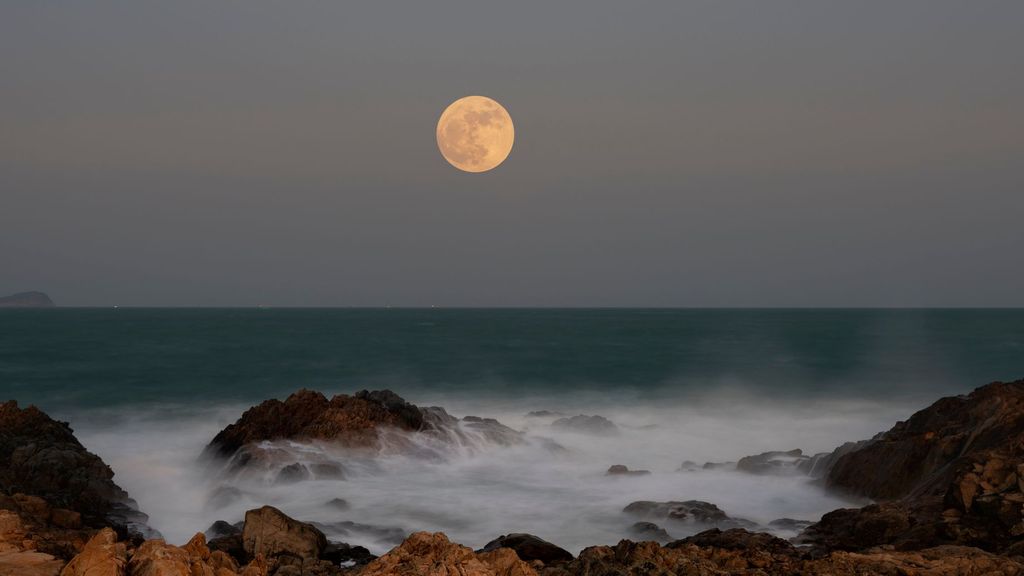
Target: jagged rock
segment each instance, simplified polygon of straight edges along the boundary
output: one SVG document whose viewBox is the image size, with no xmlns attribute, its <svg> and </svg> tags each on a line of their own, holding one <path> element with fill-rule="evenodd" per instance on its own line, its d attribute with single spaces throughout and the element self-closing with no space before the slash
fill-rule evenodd
<svg viewBox="0 0 1024 576">
<path fill-rule="evenodd" d="M 360 572 L 360 576 L 536 576 L 536 572 L 525 562 L 516 556 L 515 552 L 504 548 L 475 554 L 470 548 L 450 542 L 444 534 L 420 532 L 411 535 L 399 546 L 369 564 Z"/>
<path fill-rule="evenodd" d="M 290 484 L 310 479 L 313 476 L 307 467 L 300 463 L 293 463 L 280 469 L 275 479 L 275 484 Z"/>
<path fill-rule="evenodd" d="M 353 565 L 363 565 L 377 558 L 364 547 L 360 546 L 353 546 L 346 543 L 329 542 L 320 557 L 336 565 L 344 563 L 350 563 Z"/>
<path fill-rule="evenodd" d="M 284 402 L 274 399 L 268 400 L 246 411 L 239 420 L 218 433 L 206 448 L 206 454 L 228 457 L 247 444 L 261 441 L 282 439 L 301 440 L 329 440 L 349 447 L 374 448 L 379 447 L 378 427 L 387 426 L 410 431 L 419 430 L 423 425 L 423 416 L 419 409 L 390 391 L 362 391 L 352 395 L 338 395 L 329 400 L 322 393 L 304 389 L 292 394 Z"/>
<path fill-rule="evenodd" d="M 539 561 L 547 565 L 573 560 L 572 554 L 561 548 L 534 535 L 522 533 L 512 533 L 514 534 L 503 535 L 486 544 L 481 552 L 489 552 L 501 548 L 507 548 L 513 550 L 519 558 L 528 562 Z"/>
<path fill-rule="evenodd" d="M 646 518 L 682 520 L 691 520 L 703 523 L 714 524 L 730 520 L 725 512 L 712 503 L 694 500 L 688 501 L 671 501 L 665 502 L 643 501 L 636 501 L 626 506 L 622 512 Z"/>
<path fill-rule="evenodd" d="M 572 417 L 556 419 L 551 425 L 554 428 L 561 430 L 596 435 L 614 435 L 619 433 L 618 427 L 608 419 L 598 415 L 577 415 Z"/>
<path fill-rule="evenodd" d="M 323 533 L 313 525 L 292 519 L 277 509 L 269 506 L 264 507 L 246 512 L 242 538 L 243 548 L 250 557 L 258 555 L 271 559 L 280 556 L 290 556 L 305 559 L 318 559 L 327 545 L 327 540 Z"/>
<path fill-rule="evenodd" d="M 624 465 L 616 464 L 618 465 L 613 465 L 607 470 L 606 475 L 615 475 L 636 476 L 649 475 L 652 473 L 648 470 L 631 470 Z"/>
<path fill-rule="evenodd" d="M 113 482 L 113 471 L 97 456 L 86 450 L 76 438 L 68 423 L 55 421 L 33 405 L 21 410 L 15 401 L 0 403 L 0 493 L 12 494 L 19 493 L 41 497 L 46 508 L 64 510 L 57 513 L 57 522 L 71 525 L 80 524 L 94 528 L 112 525 L 123 533 L 135 533 L 150 537 L 159 535 L 145 524 L 149 518 L 139 511 L 136 504 L 123 489 Z"/>
<path fill-rule="evenodd" d="M 994 383 L 978 388 L 969 395 L 943 398 L 864 445 L 839 457 L 827 476 L 827 486 L 833 489 L 888 502 L 881 510 L 889 516 L 894 514 L 906 516 L 906 524 L 887 522 L 879 544 L 894 544 L 903 548 L 918 548 L 946 543 L 977 545 L 996 552 L 1012 546 L 1024 532 L 1024 493 L 1021 482 L 1024 470 L 1024 380 L 1008 383 Z M 851 541 L 849 531 L 835 522 L 826 522 L 812 531 L 818 542 Z M 852 522 L 859 527 L 877 521 L 879 509 L 863 510 Z M 877 541 L 878 530 L 870 530 L 870 538 L 858 532 L 851 542 Z"/>
<path fill-rule="evenodd" d="M 212 539 L 239 534 L 241 534 L 242 530 L 237 524 L 232 524 L 222 520 L 217 520 L 203 533 L 208 539 Z"/>
<path fill-rule="evenodd" d="M 741 528 L 728 529 L 724 531 L 714 528 L 680 540 L 669 543 L 665 547 L 674 549 L 688 545 L 692 545 L 704 548 L 715 548 L 734 551 L 739 550 L 748 551 L 753 550 L 769 552 L 773 554 L 796 555 L 795 549 L 789 542 L 766 533 L 754 533 Z"/>
<path fill-rule="evenodd" d="M 803 473 L 800 467 L 811 458 L 803 455 L 802 450 L 795 449 L 788 451 L 771 451 L 752 456 L 742 457 L 736 464 L 736 470 L 749 473 L 756 474 L 793 475 Z"/>
<path fill-rule="evenodd" d="M 9 510 L 0 510 L 0 575 L 49 576 L 57 576 L 65 562 L 50 554 L 36 550 L 37 542 L 33 540 L 32 527 L 25 524 L 16 512 Z"/>
<path fill-rule="evenodd" d="M 126 570 L 127 562 L 127 552 L 125 544 L 118 542 L 116 533 L 108 527 L 99 531 L 85 546 L 80 553 L 69 562 L 61 573 L 61 576 L 123 576 Z"/>
<path fill-rule="evenodd" d="M 659 542 L 667 542 L 673 539 L 668 532 L 656 524 L 651 522 L 636 522 L 631 526 L 630 531 L 632 535 L 642 540 L 651 540 Z"/>
</svg>

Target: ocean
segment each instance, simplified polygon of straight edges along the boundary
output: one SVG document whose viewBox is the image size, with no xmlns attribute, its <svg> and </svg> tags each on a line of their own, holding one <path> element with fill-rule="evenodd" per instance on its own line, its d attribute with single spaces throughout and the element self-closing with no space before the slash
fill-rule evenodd
<svg viewBox="0 0 1024 576">
<path fill-rule="evenodd" d="M 37 405 L 54 417 L 70 422 L 80 440 L 115 469 L 115 480 L 129 491 L 167 539 L 180 543 L 218 519 L 236 522 L 247 508 L 269 503 L 300 519 L 321 522 L 331 537 L 383 551 L 413 530 L 441 530 L 457 541 L 476 547 L 505 532 L 531 532 L 575 551 L 631 536 L 622 508 L 635 500 L 707 500 L 732 515 L 764 525 L 783 517 L 811 520 L 850 502 L 827 492 L 809 478 L 756 476 L 728 470 L 679 471 L 683 460 L 724 462 L 768 450 L 828 451 L 846 441 L 868 438 L 944 395 L 963 393 L 991 381 L 1024 378 L 1024 310 L 632 309 L 61 309 L 0 311 L 0 398 Z M 492 417 L 525 433 L 530 441 L 514 448 L 469 442 L 429 460 L 396 453 L 370 459 L 326 451 L 346 467 L 346 479 L 280 484 L 269 475 L 227 479 L 198 461 L 203 445 L 247 408 L 269 398 L 282 398 L 302 387 L 330 394 L 389 388 L 417 405 L 441 405 L 453 414 Z M 602 415 L 616 423 L 618 434 L 598 437 L 555 429 L 548 420 L 525 416 L 535 410 Z M 615 479 L 603 473 L 613 463 L 651 471 L 650 475 Z M 679 522 L 664 527 L 676 538 L 698 531 L 702 527 Z M 284 446 L 296 460 L 324 447 Z M 341 497 L 351 506 L 342 512 L 324 504 Z"/>
</svg>

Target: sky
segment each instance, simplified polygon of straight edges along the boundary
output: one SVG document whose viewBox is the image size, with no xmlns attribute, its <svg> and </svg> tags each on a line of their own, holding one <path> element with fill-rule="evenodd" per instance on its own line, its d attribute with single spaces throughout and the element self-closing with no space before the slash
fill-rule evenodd
<svg viewBox="0 0 1024 576">
<path fill-rule="evenodd" d="M 278 2 L 48 2 L 15 0 L 0 7 L 0 293 L 42 289 L 61 306 L 1024 306 L 1024 2 L 919 0 L 899 2 L 628 2 L 600 0 L 553 2 Z M 471 174 L 454 170 L 438 153 L 434 129 L 443 108 L 469 93 L 501 101 L 515 122 L 516 142 L 508 161 L 489 173 Z"/>
</svg>

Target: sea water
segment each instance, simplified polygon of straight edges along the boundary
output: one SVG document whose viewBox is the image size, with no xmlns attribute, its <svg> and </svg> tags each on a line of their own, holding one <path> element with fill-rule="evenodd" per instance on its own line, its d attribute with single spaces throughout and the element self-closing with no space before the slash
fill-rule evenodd
<svg viewBox="0 0 1024 576">
<path fill-rule="evenodd" d="M 963 393 L 986 382 L 1024 377 L 1024 310 L 935 310 L 195 309 L 56 309 L 0 311 L 0 398 L 38 405 L 56 418 L 69 421 L 82 443 L 112 466 L 116 478 L 170 541 L 181 543 L 219 519 L 237 522 L 249 508 L 269 503 L 300 519 L 321 523 L 330 537 L 383 552 L 411 530 L 444 531 L 454 540 L 476 547 L 503 533 L 531 532 L 576 552 L 587 545 L 608 544 L 629 537 L 633 519 L 621 510 L 633 500 L 703 500 L 762 526 L 783 517 L 812 521 L 836 507 L 860 504 L 825 492 L 813 479 L 801 476 L 757 476 L 729 470 L 679 470 L 683 460 L 722 462 L 769 450 L 828 451 L 846 441 L 868 438 L 944 395 Z M 208 440 L 251 405 L 308 387 L 330 394 L 390 388 L 418 406 L 441 405 L 453 414 L 492 417 L 525 433 L 522 445 L 506 446 L 473 440 L 439 450 L 433 458 L 391 452 L 372 458 L 309 445 L 285 445 L 299 461 L 314 452 L 344 465 L 346 478 L 283 484 L 259 475 L 228 481 L 198 458 Z M 596 436 L 552 427 L 552 418 L 527 417 L 535 410 L 601 415 L 616 423 L 617 434 Z M 696 533 L 703 525 L 659 521 L 674 538 Z M 650 475 L 622 477 L 604 475 L 613 463 L 651 471 Z M 325 504 L 337 497 L 349 503 L 344 511 Z M 233 498 L 214 498 L 228 485 Z"/>
</svg>

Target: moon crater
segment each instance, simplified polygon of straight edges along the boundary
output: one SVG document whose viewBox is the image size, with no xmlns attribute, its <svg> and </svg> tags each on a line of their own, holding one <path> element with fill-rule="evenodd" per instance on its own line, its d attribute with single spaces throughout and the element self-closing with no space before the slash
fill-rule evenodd
<svg viewBox="0 0 1024 576">
<path fill-rule="evenodd" d="M 506 109 L 494 100 L 483 96 L 468 96 L 455 101 L 444 110 L 437 124 L 437 143 L 442 156 L 452 165 L 461 170 L 474 173 L 488 171 L 500 165 L 510 153 L 514 139 L 514 128 L 511 118 Z"/>
</svg>

